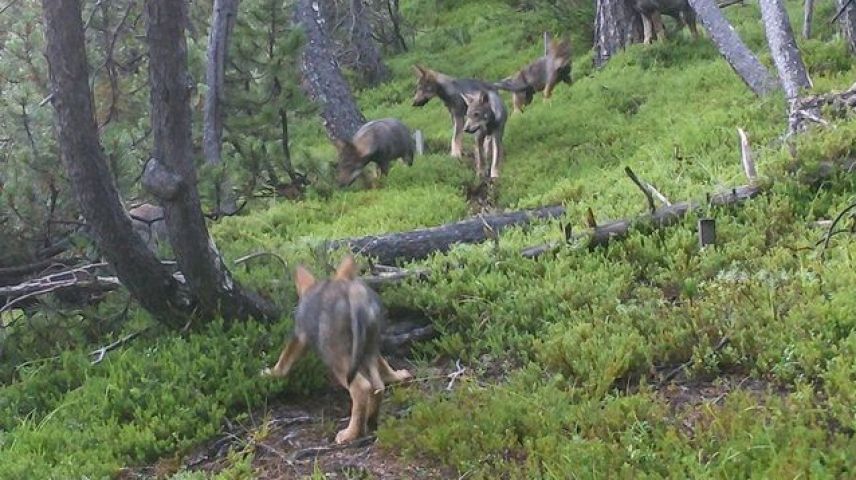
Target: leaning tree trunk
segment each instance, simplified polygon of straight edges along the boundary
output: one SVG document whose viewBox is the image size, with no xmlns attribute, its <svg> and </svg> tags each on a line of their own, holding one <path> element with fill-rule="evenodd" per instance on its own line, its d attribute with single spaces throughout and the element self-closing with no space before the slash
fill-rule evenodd
<svg viewBox="0 0 856 480">
<path fill-rule="evenodd" d="M 207 54 L 206 81 L 208 89 L 206 93 L 203 116 L 203 152 L 206 163 L 212 166 L 220 166 L 222 161 L 223 104 L 225 99 L 224 75 L 230 37 L 236 21 L 239 0 L 215 0 L 213 10 L 212 19 L 208 41 Z M 218 213 L 231 214 L 238 210 L 227 172 L 219 172 L 215 188 Z"/>
<path fill-rule="evenodd" d="M 304 29 L 306 40 L 300 59 L 300 66 L 303 79 L 303 86 L 310 98 L 320 106 L 325 128 L 329 137 L 335 139 L 349 139 L 365 121 L 332 53 L 331 43 L 325 25 L 325 15 L 321 10 L 325 3 L 311 0 L 299 0 L 295 8 L 295 21 Z"/>
<path fill-rule="evenodd" d="M 611 57 L 631 44 L 641 42 L 642 35 L 641 18 L 632 8 L 628 0 L 596 0 L 596 14 L 594 30 L 594 64 L 597 69 L 603 67 Z"/>
<path fill-rule="evenodd" d="M 350 0 L 349 40 L 356 56 L 355 61 L 355 68 L 368 86 L 375 86 L 387 80 L 390 76 L 390 71 L 384 63 L 377 45 L 373 40 L 368 19 L 365 13 L 366 6 L 362 0 Z"/>
<path fill-rule="evenodd" d="M 804 0 L 803 33 L 803 37 L 807 39 L 811 38 L 812 30 L 812 26 L 814 6 L 814 0 Z"/>
<path fill-rule="evenodd" d="M 788 102 L 789 132 L 798 131 L 800 122 L 795 108 L 795 104 L 802 90 L 811 87 L 811 82 L 797 46 L 789 19 L 782 0 L 760 0 L 761 13 L 767 39 L 778 74 Z"/>
<path fill-rule="evenodd" d="M 856 3 L 852 0 L 838 0 L 837 4 L 840 11 L 843 8 L 838 19 L 839 21 L 839 28 L 847 43 L 849 49 L 852 54 L 856 55 Z"/>
<path fill-rule="evenodd" d="M 179 266 L 188 284 L 200 302 L 200 314 L 207 316 L 219 313 L 226 318 L 272 318 L 276 313 L 270 304 L 243 290 L 233 279 L 207 230 L 197 190 L 197 173 L 192 159 L 191 140 L 190 78 L 187 69 L 187 48 L 185 36 L 186 9 L 184 0 L 148 0 L 146 4 L 151 94 L 151 111 L 154 142 L 154 155 L 147 165 L 143 184 L 161 201 L 171 244 L 175 252 Z"/>
<path fill-rule="evenodd" d="M 98 136 L 90 87 L 80 0 L 43 0 L 46 42 L 46 55 L 49 64 L 57 135 L 63 164 L 68 173 L 80 208 L 100 252 L 116 270 L 118 277 L 134 298 L 160 322 L 175 327 L 184 325 L 192 306 L 183 286 L 178 283 L 134 231 L 131 220 L 123 208 Z"/>
<path fill-rule="evenodd" d="M 689 0 L 690 4 L 722 55 L 740 77 L 756 95 L 765 95 L 777 89 L 778 85 L 775 79 L 743 42 L 732 26 L 723 15 L 714 0 Z"/>
</svg>

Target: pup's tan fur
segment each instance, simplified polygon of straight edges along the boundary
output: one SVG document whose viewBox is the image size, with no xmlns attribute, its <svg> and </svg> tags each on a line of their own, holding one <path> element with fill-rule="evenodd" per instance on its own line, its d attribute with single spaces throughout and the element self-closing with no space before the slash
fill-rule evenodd
<svg viewBox="0 0 856 480">
<path fill-rule="evenodd" d="M 352 403 L 351 416 L 348 426 L 336 435 L 336 443 L 349 442 L 359 437 L 376 424 L 385 384 L 403 381 L 412 377 L 408 370 L 393 370 L 380 353 L 380 332 L 383 326 L 383 307 L 377 294 L 357 278 L 357 269 L 353 257 L 348 256 L 341 262 L 332 279 L 317 281 L 311 273 L 301 266 L 296 269 L 294 279 L 299 298 L 293 336 L 282 352 L 275 366 L 262 372 L 265 376 L 285 377 L 305 351 L 307 345 L 311 345 L 332 373 L 337 382 L 349 391 Z"/>
</svg>

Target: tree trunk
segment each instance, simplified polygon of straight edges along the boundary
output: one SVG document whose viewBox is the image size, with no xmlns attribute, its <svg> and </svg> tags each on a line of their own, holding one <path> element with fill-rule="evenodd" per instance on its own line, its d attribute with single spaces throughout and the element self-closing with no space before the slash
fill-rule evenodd
<svg viewBox="0 0 856 480">
<path fill-rule="evenodd" d="M 740 77 L 756 95 L 764 95 L 776 90 L 778 86 L 775 79 L 752 52 L 748 49 L 727 19 L 723 15 L 714 0 L 689 0 L 690 4 L 722 55 Z"/>
<path fill-rule="evenodd" d="M 603 67 L 611 57 L 631 44 L 641 42 L 642 34 L 641 21 L 640 17 L 632 8 L 628 0 L 596 0 L 596 14 L 594 30 L 594 64 L 597 69 Z"/>
<path fill-rule="evenodd" d="M 300 60 L 300 66 L 303 79 L 303 86 L 309 96 L 321 109 L 321 113 L 328 136 L 332 139 L 349 139 L 365 121 L 332 53 L 331 42 L 324 24 L 326 19 L 321 9 L 324 3 L 311 0 L 299 0 L 295 8 L 295 20 L 304 30 L 306 39 Z"/>
<path fill-rule="evenodd" d="M 811 82 L 797 46 L 789 19 L 782 0 L 760 0 L 761 13 L 767 39 L 778 74 L 788 102 L 789 133 L 797 132 L 801 123 L 795 109 L 795 104 L 802 90 L 811 88 Z"/>
<path fill-rule="evenodd" d="M 222 162 L 223 106 L 225 98 L 224 74 L 230 38 L 236 20 L 239 0 L 214 0 L 212 19 L 208 41 L 207 54 L 206 81 L 208 89 L 206 93 L 203 117 L 203 153 L 207 164 L 218 167 Z M 219 173 L 216 188 L 216 197 L 218 213 L 231 214 L 237 210 L 237 203 L 226 171 Z"/>
<path fill-rule="evenodd" d="M 457 243 L 480 243 L 491 238 L 495 238 L 503 229 L 513 226 L 524 226 L 535 220 L 553 219 L 562 216 L 565 212 L 564 206 L 551 206 L 537 209 L 512 212 L 493 215 L 485 215 L 442 226 L 379 236 L 370 236 L 329 242 L 328 247 L 332 249 L 348 246 L 354 252 L 377 258 L 380 263 L 391 265 L 398 261 L 407 261 L 425 258 L 435 252 L 445 252 Z"/>
<path fill-rule="evenodd" d="M 186 9 L 184 0 L 147 0 L 146 5 L 151 94 L 152 126 L 154 138 L 154 154 L 146 169 L 143 182 L 161 201 L 171 244 L 184 277 L 200 303 L 200 314 L 206 317 L 219 313 L 229 319 L 243 319 L 251 317 L 266 319 L 276 316 L 275 309 L 265 301 L 243 290 L 233 279 L 207 230 L 197 191 L 197 173 L 193 162 L 191 148 L 191 112 L 189 100 L 190 87 L 187 69 L 187 48 L 185 36 Z"/>
<path fill-rule="evenodd" d="M 808 40 L 811 36 L 812 30 L 812 24 L 814 5 L 814 0 L 804 0 L 804 6 L 803 29 L 803 37 Z"/>
<path fill-rule="evenodd" d="M 839 9 L 843 9 L 839 17 L 839 25 L 841 32 L 844 37 L 849 49 L 852 54 L 856 55 L 856 4 L 851 0 L 838 0 L 837 3 Z"/>
<path fill-rule="evenodd" d="M 98 137 L 89 78 L 80 0 L 43 0 L 46 42 L 46 54 L 49 64 L 57 135 L 63 164 L 68 173 L 80 208 L 100 252 L 115 269 L 120 280 L 147 311 L 160 322 L 175 327 L 180 327 L 185 323 L 192 305 L 183 288 L 170 274 L 134 231 L 131 220 L 123 208 Z"/>
<path fill-rule="evenodd" d="M 376 86 L 390 78 L 390 71 L 384 63 L 379 50 L 372 37 L 368 20 L 365 11 L 366 7 L 362 0 L 350 0 L 350 19 L 349 24 L 350 30 L 349 34 L 351 44 L 356 56 L 355 61 L 355 68 L 360 74 L 368 86 Z"/>
</svg>

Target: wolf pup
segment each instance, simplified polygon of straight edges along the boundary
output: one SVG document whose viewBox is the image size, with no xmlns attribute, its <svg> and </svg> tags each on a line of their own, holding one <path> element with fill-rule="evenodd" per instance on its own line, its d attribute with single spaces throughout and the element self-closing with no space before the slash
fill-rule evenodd
<svg viewBox="0 0 856 480">
<path fill-rule="evenodd" d="M 460 95 L 467 94 L 475 94 L 481 91 L 494 89 L 493 85 L 474 79 L 458 79 L 415 64 L 414 69 L 418 77 L 415 94 L 412 105 L 419 108 L 435 97 L 439 97 L 449 112 L 453 122 L 450 156 L 458 158 L 462 157 L 462 145 L 464 126 L 467 109 L 467 105 Z"/>
<path fill-rule="evenodd" d="M 565 39 L 558 41 L 554 39 L 550 43 L 547 54 L 528 64 L 515 74 L 501 81 L 494 84 L 497 88 L 513 92 L 513 109 L 520 112 L 531 103 L 534 95 L 538 91 L 543 91 L 545 99 L 550 98 L 553 90 L 560 80 L 571 85 L 571 50 L 569 40 Z"/>
<path fill-rule="evenodd" d="M 332 279 L 318 281 L 303 267 L 296 268 L 295 281 L 299 300 L 295 315 L 295 326 L 293 336 L 282 352 L 275 366 L 262 372 L 265 376 L 284 377 L 304 352 L 307 345 L 311 345 L 339 383 L 349 391 L 352 403 L 351 416 L 348 426 L 336 435 L 336 443 L 345 443 L 358 438 L 376 423 L 385 383 L 399 382 L 412 377 L 408 370 L 393 370 L 380 353 L 381 333 L 384 312 L 380 299 L 368 286 L 356 278 L 356 267 L 352 256 L 348 256 L 340 263 Z"/>
<path fill-rule="evenodd" d="M 694 11 L 690 6 L 687 0 L 632 0 L 631 4 L 634 10 L 641 16 L 643 27 L 643 43 L 650 44 L 654 35 L 661 40 L 666 39 L 664 26 L 662 20 L 661 14 L 666 14 L 676 19 L 679 24 L 679 28 L 685 23 L 691 32 L 693 38 L 698 39 L 698 33 L 696 23 L 696 15 Z"/>
<path fill-rule="evenodd" d="M 391 161 L 401 157 L 408 166 L 413 165 L 414 145 L 409 128 L 399 120 L 391 118 L 385 118 L 368 122 L 359 128 L 350 140 L 336 139 L 334 143 L 338 151 L 339 161 L 337 169 L 337 180 L 340 186 L 350 185 L 361 173 L 364 167 L 370 162 L 376 162 L 383 176 L 389 172 Z"/>
<path fill-rule="evenodd" d="M 507 115 L 507 111 L 498 93 L 494 89 L 470 94 L 464 94 L 460 97 L 467 103 L 466 119 L 464 129 L 468 133 L 475 134 L 476 139 L 475 158 L 475 168 L 477 175 L 482 176 L 482 169 L 481 164 L 482 160 L 489 162 L 488 173 L 491 179 L 499 178 L 499 168 L 504 159 L 504 150 L 502 141 Z"/>
</svg>

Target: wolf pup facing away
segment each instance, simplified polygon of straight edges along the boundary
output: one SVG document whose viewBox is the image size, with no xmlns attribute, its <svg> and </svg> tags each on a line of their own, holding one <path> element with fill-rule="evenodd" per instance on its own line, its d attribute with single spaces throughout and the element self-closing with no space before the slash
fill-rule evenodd
<svg viewBox="0 0 856 480">
<path fill-rule="evenodd" d="M 462 157 L 462 142 L 467 105 L 461 96 L 463 94 L 475 94 L 483 90 L 491 90 L 496 87 L 476 79 L 458 79 L 415 64 L 414 69 L 418 77 L 415 94 L 412 105 L 419 108 L 435 97 L 439 97 L 446 107 L 452 117 L 453 125 L 450 156 L 458 158 Z"/>
<path fill-rule="evenodd" d="M 545 99 L 550 98 L 553 90 L 560 80 L 571 85 L 571 50 L 569 40 L 565 39 L 558 41 L 553 39 L 550 43 L 547 54 L 527 65 L 515 74 L 501 81 L 494 84 L 497 88 L 512 91 L 513 101 L 513 109 L 520 112 L 531 103 L 534 95 L 538 91 L 543 91 Z"/>
<path fill-rule="evenodd" d="M 370 162 L 376 162 L 383 176 L 389 172 L 391 161 L 401 157 L 408 166 L 413 165 L 414 145 L 409 128 L 399 120 L 391 118 L 385 118 L 368 122 L 359 128 L 350 140 L 337 139 L 334 143 L 338 151 L 339 161 L 337 169 L 337 180 L 340 186 L 350 185 L 359 176 L 366 165 Z"/>
<path fill-rule="evenodd" d="M 383 307 L 377 294 L 356 277 L 356 267 L 352 256 L 348 256 L 341 263 L 332 279 L 317 281 L 304 267 L 298 267 L 295 273 L 295 282 L 299 299 L 295 315 L 295 326 L 293 336 L 282 352 L 275 366 L 262 372 L 266 376 L 284 377 L 304 352 L 307 345 L 311 345 L 339 383 L 349 391 L 352 403 L 351 415 L 348 427 L 337 433 L 336 442 L 343 443 L 357 439 L 376 423 L 385 383 L 399 382 L 412 377 L 408 370 L 393 370 L 380 354 L 381 332 L 383 320 Z"/>
<path fill-rule="evenodd" d="M 461 96 L 467 105 L 466 118 L 464 129 L 467 133 L 475 134 L 476 138 L 475 159 L 475 169 L 478 176 L 482 175 L 481 161 L 488 161 L 488 174 L 491 179 L 499 178 L 499 168 L 504 159 L 504 150 L 502 142 L 507 115 L 507 111 L 498 93 L 494 89 L 473 94 L 465 94 Z"/>
<path fill-rule="evenodd" d="M 679 23 L 679 27 L 686 23 L 694 39 L 699 37 L 696 24 L 696 15 L 694 11 L 690 6 L 687 0 L 632 0 L 631 4 L 636 12 L 641 15 L 643 27 L 643 43 L 648 44 L 652 43 L 652 37 L 656 35 L 658 39 L 662 40 L 666 39 L 664 26 L 662 20 L 661 14 L 666 14 L 676 19 Z"/>
</svg>

